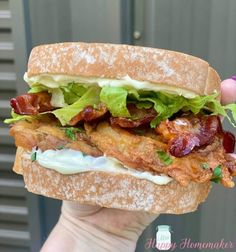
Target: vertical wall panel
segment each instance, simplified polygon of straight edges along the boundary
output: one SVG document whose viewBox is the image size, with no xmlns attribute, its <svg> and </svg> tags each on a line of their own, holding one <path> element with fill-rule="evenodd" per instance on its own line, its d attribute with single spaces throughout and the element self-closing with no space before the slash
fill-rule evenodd
<svg viewBox="0 0 236 252">
<path fill-rule="evenodd" d="M 142 39 L 143 45 L 169 49 L 180 51 L 198 56 L 209 61 L 217 70 L 224 79 L 236 73 L 236 31 L 235 27 L 236 21 L 236 0 L 227 0 L 223 1 L 219 0 L 200 0 L 196 1 L 192 0 L 184 1 L 186 0 L 146 0 L 144 8 L 144 20 L 143 35 Z M 148 228 L 140 240 L 136 251 L 156 251 L 156 249 L 145 250 L 144 246 L 147 239 L 155 236 L 156 231 L 155 228 L 158 224 L 167 224 L 171 225 L 174 231 L 172 235 L 174 241 L 180 242 L 181 238 L 188 237 L 196 241 L 215 241 L 223 239 L 235 241 L 236 223 L 236 190 L 226 189 L 219 185 L 214 185 L 209 197 L 207 201 L 196 212 L 181 216 L 162 215 Z M 225 122 L 224 127 L 231 130 L 236 136 L 236 131 Z M 174 251 L 184 251 L 178 249 Z"/>
<path fill-rule="evenodd" d="M 213 63 L 216 68 L 221 74 L 223 79 L 235 73 L 236 65 L 236 31 L 235 27 L 236 19 L 235 17 L 236 1 L 226 0 L 228 1 L 212 0 L 211 19 L 211 24 L 209 32 L 210 33 L 209 56 L 209 60 Z"/>
<path fill-rule="evenodd" d="M 29 10 L 30 20 L 29 20 L 31 28 L 32 44 L 31 46 L 35 46 L 39 44 L 50 43 L 62 42 L 71 40 L 71 34 L 70 5 L 70 1 L 64 0 L 42 0 L 38 1 L 32 0 L 28 0 L 29 4 Z"/>
<path fill-rule="evenodd" d="M 227 61 L 225 65 L 225 73 L 223 73 L 224 77 L 231 76 L 229 75 L 234 75 L 236 72 L 236 17 L 235 19 L 236 7 L 235 0 L 229 0 L 228 9 L 228 24 L 227 31 L 228 31 L 227 35 L 225 39 L 226 41 L 225 45 L 226 51 L 226 59 Z"/>
<path fill-rule="evenodd" d="M 170 31 L 171 29 L 170 22 L 172 22 L 171 9 L 172 0 L 159 1 L 158 4 L 158 9 L 157 6 L 157 1 L 155 0 L 147 0 L 146 2 L 145 0 L 144 13 L 144 19 L 143 36 L 142 41 L 143 39 L 143 45 L 156 47 L 163 48 L 170 48 Z M 165 29 L 162 28 L 165 27 Z"/>
<path fill-rule="evenodd" d="M 211 0 L 206 1 L 204 0 L 200 0 L 196 1 L 192 1 L 192 21 L 191 28 L 192 32 L 191 41 L 191 52 L 192 54 L 207 60 L 208 59 L 209 47 L 209 40 L 210 34 L 209 29 L 210 29 L 211 7 Z"/>
<path fill-rule="evenodd" d="M 21 176 L 18 176 L 12 172 L 13 160 L 14 162 L 15 147 L 13 144 L 13 140 L 9 135 L 8 126 L 3 123 L 4 118 L 9 117 L 11 109 L 10 110 L 9 99 L 17 94 L 18 90 L 18 86 L 22 85 L 22 76 L 19 75 L 20 68 L 24 67 L 26 54 L 25 49 L 24 24 L 24 15 L 22 1 L 17 1 L 13 7 L 13 0 L 2 0 L 0 3 L 0 122 L 1 120 L 0 129 L 0 199 L 0 251 L 18 252 L 23 251 L 25 252 L 30 250 L 30 233 L 28 227 L 29 223 L 28 221 L 29 213 L 27 203 L 27 193 Z M 20 33 L 16 35 L 18 31 Z"/>
<path fill-rule="evenodd" d="M 171 8 L 170 12 L 171 20 L 170 39 L 171 43 L 170 44 L 170 48 L 174 50 L 186 51 L 190 51 L 191 49 L 192 24 L 192 7 L 193 1 L 185 0 L 178 0 L 176 1 L 171 1 Z M 163 26 L 162 29 L 164 28 Z"/>
<path fill-rule="evenodd" d="M 80 0 L 70 0 L 71 12 L 71 16 L 72 38 L 73 41 L 98 42 L 104 42 L 117 43 L 121 42 L 121 35 L 120 8 L 121 4 L 120 1 L 114 0 L 86 0 L 88 1 Z"/>
</svg>

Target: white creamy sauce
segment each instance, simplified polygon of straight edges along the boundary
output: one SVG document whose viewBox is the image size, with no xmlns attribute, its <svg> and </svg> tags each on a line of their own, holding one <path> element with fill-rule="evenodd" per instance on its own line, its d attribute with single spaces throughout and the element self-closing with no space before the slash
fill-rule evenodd
<svg viewBox="0 0 236 252">
<path fill-rule="evenodd" d="M 176 94 L 183 96 L 187 98 L 193 98 L 197 96 L 196 94 L 190 91 L 172 86 L 164 84 L 158 84 L 145 81 L 138 81 L 130 78 L 128 75 L 121 79 L 115 79 L 97 78 L 77 76 L 63 75 L 43 74 L 30 77 L 25 72 L 24 79 L 30 86 L 37 84 L 42 84 L 50 88 L 57 88 L 61 86 L 64 86 L 71 82 L 74 82 L 89 85 L 97 85 L 101 87 L 107 86 L 118 87 L 132 87 L 138 90 L 144 90 L 161 91 L 169 93 Z"/>
<path fill-rule="evenodd" d="M 43 152 L 41 150 L 37 150 L 33 149 L 32 153 L 36 152 L 36 159 L 39 164 L 45 168 L 52 169 L 62 174 L 74 174 L 83 172 L 94 171 L 110 172 L 114 173 L 123 174 L 127 174 L 136 177 L 136 178 L 148 180 L 156 184 L 161 185 L 165 185 L 173 179 L 165 175 L 152 175 L 151 173 L 138 171 L 133 169 L 124 167 L 117 159 L 105 156 L 95 157 L 89 155 L 85 155 L 81 152 L 70 149 L 54 150 L 47 150 Z"/>
</svg>

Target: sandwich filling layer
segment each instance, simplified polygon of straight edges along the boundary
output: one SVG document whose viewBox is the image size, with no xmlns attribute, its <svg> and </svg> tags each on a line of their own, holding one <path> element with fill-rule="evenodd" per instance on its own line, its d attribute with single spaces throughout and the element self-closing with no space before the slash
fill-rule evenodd
<svg viewBox="0 0 236 252">
<path fill-rule="evenodd" d="M 219 101 L 217 92 L 212 95 L 189 97 L 184 90 L 179 90 L 160 84 L 155 84 L 155 88 L 151 83 L 139 82 L 126 77 L 121 80 L 114 80 L 65 76 L 42 75 L 27 79 L 31 87 L 30 92 L 11 99 L 11 105 L 13 109 L 12 118 L 4 121 L 13 124 L 10 133 L 15 137 L 16 145 L 30 151 L 36 147 L 43 151 L 49 150 L 68 149 L 77 151 L 95 158 L 104 157 L 114 158 L 125 166 L 142 173 L 147 172 L 156 176 L 161 176 L 165 175 L 179 182 L 182 186 L 186 186 L 192 181 L 199 183 L 204 183 L 210 180 L 222 184 L 227 187 L 234 187 L 233 177 L 236 173 L 236 162 L 228 153 L 234 152 L 235 139 L 232 133 L 223 130 L 219 115 L 227 116 L 227 111 L 231 111 L 234 119 L 228 117 L 233 124 L 236 117 L 236 104 L 222 106 Z"/>
<path fill-rule="evenodd" d="M 187 186 L 192 181 L 199 183 L 204 183 L 210 180 L 220 182 L 227 187 L 233 187 L 234 183 L 232 180 L 232 176 L 236 175 L 235 166 L 235 160 L 231 158 L 225 151 L 222 145 L 222 139 L 219 133 L 215 136 L 208 132 L 212 136 L 213 142 L 193 151 L 187 155 L 180 157 L 176 157 L 168 153 L 168 145 L 163 138 L 156 134 L 154 130 L 144 129 L 140 132 L 127 130 L 117 127 L 111 126 L 107 120 L 97 123 L 84 123 L 84 129 L 70 127 L 66 128 L 61 126 L 55 118 L 48 118 L 44 116 L 42 121 L 38 120 L 29 121 L 23 120 L 15 123 L 10 130 L 10 134 L 14 136 L 16 145 L 30 152 L 36 147 L 44 152 L 48 150 L 53 151 L 70 149 L 76 151 L 80 151 L 84 156 L 116 158 L 124 166 L 142 172 L 148 172 L 151 174 L 161 176 L 163 174 L 176 180 L 183 186 Z M 186 126 L 186 122 L 178 118 L 177 126 Z M 169 136 L 163 125 L 161 125 L 165 134 L 165 138 Z M 190 136 L 182 131 L 180 136 Z M 206 140 L 206 138 L 201 138 L 201 141 Z M 193 143 L 191 139 L 189 143 Z M 196 140 L 194 136 L 191 137 Z M 176 129 L 172 127 L 172 130 Z"/>
</svg>

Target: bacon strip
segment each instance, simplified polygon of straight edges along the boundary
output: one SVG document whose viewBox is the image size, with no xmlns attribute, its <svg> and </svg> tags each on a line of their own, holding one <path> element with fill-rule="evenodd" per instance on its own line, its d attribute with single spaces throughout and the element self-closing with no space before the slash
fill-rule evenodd
<svg viewBox="0 0 236 252">
<path fill-rule="evenodd" d="M 129 104 L 128 107 L 129 113 L 130 111 L 131 118 L 119 117 L 111 117 L 110 120 L 112 126 L 117 125 L 118 125 L 123 128 L 135 128 L 144 125 L 148 124 L 155 118 L 157 114 L 155 110 L 153 108 L 149 109 L 139 109 L 133 104 Z M 136 119 L 130 119 L 132 118 L 138 118 Z"/>
<path fill-rule="evenodd" d="M 225 165 L 228 169 L 230 173 L 232 176 L 236 176 L 236 159 L 228 154 L 226 154 L 225 157 L 227 161 L 225 164 Z"/>
<path fill-rule="evenodd" d="M 223 145 L 226 152 L 233 152 L 235 143 L 235 138 L 231 133 L 223 131 L 220 119 L 218 116 L 201 116 L 197 117 L 189 117 L 179 118 L 175 120 L 171 121 L 167 120 L 161 123 L 156 129 L 157 132 L 161 134 L 168 143 L 168 149 L 171 155 L 178 157 L 182 157 L 188 154 L 193 150 L 197 148 L 205 146 L 211 144 L 214 140 L 217 134 L 223 141 Z"/>
<path fill-rule="evenodd" d="M 104 104 L 101 103 L 97 105 L 97 108 L 95 108 L 92 106 L 88 106 L 85 108 L 79 113 L 70 120 L 69 125 L 73 126 L 77 124 L 78 122 L 82 121 L 89 122 L 99 118 L 106 114 L 108 110 Z"/>
<path fill-rule="evenodd" d="M 170 154 L 176 157 L 180 157 L 184 156 L 188 154 L 197 146 L 199 146 L 200 142 L 199 138 L 193 134 L 189 133 L 191 134 L 187 134 L 179 135 L 177 137 L 170 141 L 169 146 L 169 150 Z"/>
<path fill-rule="evenodd" d="M 214 138 L 217 133 L 222 134 L 223 132 L 223 131 L 220 119 L 218 116 L 201 116 L 203 117 L 199 117 L 199 133 L 196 134 L 200 142 L 199 146 L 207 145 L 213 142 Z"/>
<path fill-rule="evenodd" d="M 234 152 L 235 144 L 235 137 L 231 132 L 227 132 L 227 131 L 223 133 L 223 145 L 226 152 L 227 153 L 232 153 Z"/>
<path fill-rule="evenodd" d="M 45 92 L 41 92 L 37 93 L 29 94 L 24 94 L 11 99 L 10 104 L 13 109 L 15 113 L 23 115 L 36 115 L 39 113 L 49 111 L 53 109 L 53 107 L 50 103 L 51 99 L 51 95 L 49 93 Z"/>
</svg>

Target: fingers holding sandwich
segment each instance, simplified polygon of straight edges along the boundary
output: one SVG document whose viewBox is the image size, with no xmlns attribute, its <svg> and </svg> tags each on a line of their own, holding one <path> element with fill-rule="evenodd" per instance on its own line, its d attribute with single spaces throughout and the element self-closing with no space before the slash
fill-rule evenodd
<svg viewBox="0 0 236 252">
<path fill-rule="evenodd" d="M 236 100 L 236 76 L 232 76 L 234 77 L 227 79 L 223 81 L 222 80 L 221 87 L 221 102 L 223 105 L 235 102 Z"/>
<path fill-rule="evenodd" d="M 113 209 L 96 206 L 83 205 L 77 202 L 63 201 L 62 209 L 62 213 L 60 221 L 65 222 L 67 219 L 67 225 L 71 226 L 71 224 L 80 226 L 81 221 L 87 224 L 88 227 L 92 226 L 120 237 L 131 240 L 136 241 L 142 232 L 152 221 L 158 217 L 158 214 L 154 214 L 146 212 L 138 211 L 128 211 L 117 209 Z"/>
</svg>

